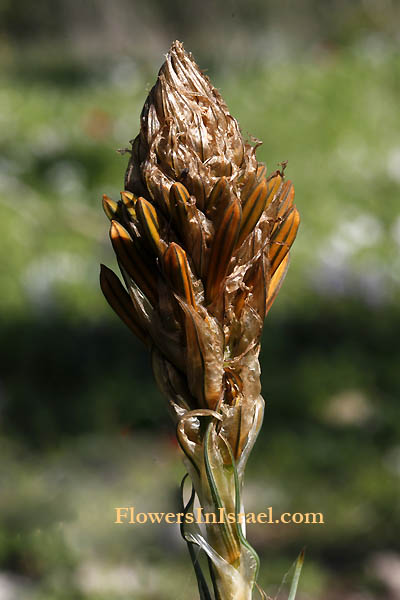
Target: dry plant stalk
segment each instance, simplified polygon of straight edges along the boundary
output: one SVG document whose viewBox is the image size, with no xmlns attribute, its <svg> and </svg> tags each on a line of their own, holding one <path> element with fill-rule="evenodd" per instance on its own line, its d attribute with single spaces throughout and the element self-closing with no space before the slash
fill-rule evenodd
<svg viewBox="0 0 400 600">
<path fill-rule="evenodd" d="M 140 132 L 132 143 L 131 155 L 125 178 L 125 188 L 118 203 L 104 195 L 104 209 L 111 222 L 110 236 L 125 284 L 106 266 L 101 269 L 101 287 L 108 302 L 129 328 L 151 349 L 153 369 L 158 386 L 167 398 L 177 426 L 177 436 L 193 486 L 193 493 L 184 510 L 192 509 L 195 493 L 204 511 L 217 513 L 221 507 L 228 513 L 242 513 L 241 493 L 246 463 L 262 423 L 264 402 L 260 394 L 259 348 L 264 319 L 278 292 L 288 268 L 289 250 L 298 230 L 299 214 L 293 203 L 294 191 L 292 183 L 284 179 L 284 167 L 268 176 L 264 165 L 256 160 L 256 146 L 243 141 L 238 123 L 230 114 L 220 95 L 179 42 L 174 42 L 145 103 L 140 119 Z M 209 524 L 204 532 L 196 525 L 183 525 L 182 533 L 188 544 L 198 580 L 201 599 L 249 600 L 256 586 L 258 557 L 247 541 L 243 527 L 237 523 Z M 213 592 L 211 592 L 195 555 L 195 545 L 207 555 Z"/>
</svg>

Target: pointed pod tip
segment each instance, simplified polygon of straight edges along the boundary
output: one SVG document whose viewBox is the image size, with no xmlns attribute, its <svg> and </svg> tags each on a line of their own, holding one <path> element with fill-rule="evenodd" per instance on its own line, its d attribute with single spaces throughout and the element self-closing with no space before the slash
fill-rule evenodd
<svg viewBox="0 0 400 600">
<path fill-rule="evenodd" d="M 113 270 L 109 268 L 105 265 L 104 264 L 100 264 L 100 270 L 99 275 L 101 287 L 102 287 L 105 282 L 117 277 Z"/>
<path fill-rule="evenodd" d="M 103 209 L 105 213 L 109 220 L 112 220 L 116 216 L 118 209 L 118 203 L 113 200 L 108 196 L 105 194 L 103 194 L 102 201 Z"/>
<path fill-rule="evenodd" d="M 111 240 L 112 240 L 117 237 L 118 237 L 118 223 L 115 219 L 111 220 L 109 233 Z"/>
<path fill-rule="evenodd" d="M 112 219 L 110 223 L 110 234 L 113 238 L 113 235 L 117 234 L 122 227 L 119 222 L 114 219 Z"/>
<path fill-rule="evenodd" d="M 171 252 L 173 250 L 178 250 L 176 249 L 183 250 L 177 243 L 172 241 L 173 242 L 170 242 L 164 253 L 164 257 L 167 252 Z"/>
<path fill-rule="evenodd" d="M 124 204 L 129 208 L 129 207 L 134 206 L 136 199 L 133 193 L 126 190 L 120 192 L 121 199 Z"/>
<path fill-rule="evenodd" d="M 114 246 L 115 242 L 121 241 L 126 243 L 132 242 L 132 239 L 125 227 L 115 220 L 112 220 L 110 227 L 110 238 L 113 244 L 115 252 L 119 248 Z"/>
<path fill-rule="evenodd" d="M 180 182 L 176 182 L 171 185 L 169 192 L 169 196 L 170 202 L 180 202 L 186 204 L 189 200 L 190 196 L 189 192 L 185 186 Z"/>
</svg>

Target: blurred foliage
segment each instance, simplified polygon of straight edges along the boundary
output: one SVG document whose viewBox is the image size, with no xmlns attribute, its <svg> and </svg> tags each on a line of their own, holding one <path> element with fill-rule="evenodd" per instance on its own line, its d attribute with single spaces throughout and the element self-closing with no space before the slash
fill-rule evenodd
<svg viewBox="0 0 400 600">
<path fill-rule="evenodd" d="M 171 39 L 181 37 L 211 75 L 245 132 L 264 141 L 257 154 L 273 172 L 278 162 L 288 159 L 287 176 L 293 179 L 302 223 L 287 279 L 266 323 L 261 357 L 263 393 L 267 403 L 265 423 L 248 468 L 246 509 L 260 511 L 271 505 L 275 512 L 324 512 L 325 526 L 249 526 L 249 536 L 262 558 L 261 583 L 272 597 L 302 545 L 308 545 L 299 598 L 384 600 L 397 598 L 396 577 L 400 569 L 398 486 L 400 473 L 399 365 L 400 211 L 398 202 L 400 183 L 400 64 L 395 28 L 398 3 L 365 1 L 277 3 L 208 3 L 203 11 L 196 5 L 123 2 L 37 2 L 33 12 L 24 0 L 17 5 L 3 0 L 0 12 L 3 25 L 0 103 L 0 203 L 1 353 L 0 412 L 2 431 L 0 522 L 0 597 L 38 600 L 192 598 L 194 578 L 177 530 L 171 526 L 130 528 L 113 526 L 114 506 L 136 505 L 142 510 L 177 511 L 177 486 L 184 471 L 164 402 L 152 381 L 149 356 L 106 306 L 98 287 L 98 263 L 115 264 L 100 200 L 103 192 L 118 198 L 127 158 L 115 152 L 137 133 L 141 106 Z M 204 39 L 205 22 L 212 33 Z"/>
<path fill-rule="evenodd" d="M 173 38 L 188 42 L 197 59 L 205 60 L 208 69 L 220 66 L 221 51 L 224 56 L 224 69 L 230 63 L 242 67 L 247 64 L 261 64 L 273 56 L 302 51 L 319 53 L 337 48 L 344 48 L 369 39 L 378 48 L 398 42 L 400 6 L 396 0 L 299 0 L 295 2 L 284 0 L 251 0 L 245 3 L 238 0 L 191 2 L 184 0 L 148 0 L 144 2 L 140 0 L 88 0 L 79 3 L 72 0 L 37 0 L 34 6 L 27 0 L 16 3 L 11 0 L 0 0 L 0 35 L 8 52 L 23 56 L 23 63 L 29 66 L 33 49 L 35 58 L 44 48 L 52 48 L 51 56 L 59 51 L 65 59 L 65 54 L 98 60 L 115 55 L 125 54 L 142 63 L 157 59 Z"/>
</svg>

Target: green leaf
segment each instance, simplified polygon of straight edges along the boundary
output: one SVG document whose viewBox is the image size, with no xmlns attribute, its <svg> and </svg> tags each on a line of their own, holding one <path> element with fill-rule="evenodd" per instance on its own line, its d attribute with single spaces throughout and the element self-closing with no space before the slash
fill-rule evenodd
<svg viewBox="0 0 400 600">
<path fill-rule="evenodd" d="M 187 544 L 189 553 L 193 566 L 196 575 L 200 598 L 200 600 L 214 600 L 209 590 L 207 583 L 200 565 L 198 561 L 198 556 L 201 549 L 199 547 L 197 555 L 194 548 L 195 544 L 186 538 L 185 529 L 186 524 L 184 518 L 180 526 L 181 535 Z M 189 475 L 187 473 L 183 478 L 180 486 L 181 498 L 181 509 L 185 516 L 189 511 L 193 512 L 193 508 L 195 496 L 195 490 L 192 484 L 191 495 L 186 505 L 184 505 L 183 494 L 185 481 Z"/>
<path fill-rule="evenodd" d="M 300 553 L 297 559 L 295 567 L 295 570 L 290 590 L 288 600 L 295 600 L 298 584 L 302 568 L 304 562 L 304 558 L 305 550 L 303 549 Z"/>
</svg>

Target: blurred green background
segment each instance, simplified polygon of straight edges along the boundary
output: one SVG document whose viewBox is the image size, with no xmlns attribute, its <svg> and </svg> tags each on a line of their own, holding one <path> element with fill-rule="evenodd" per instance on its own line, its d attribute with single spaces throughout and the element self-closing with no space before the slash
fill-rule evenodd
<svg viewBox="0 0 400 600">
<path fill-rule="evenodd" d="M 245 507 L 249 511 L 324 512 L 325 525 L 250 525 L 248 537 L 261 556 L 260 582 L 272 599 L 301 548 L 306 545 L 306 561 L 300 584 L 299 600 L 394 600 L 400 598 L 400 413 L 399 409 L 400 251 L 400 4 L 395 0 L 210 1 L 58 0 L 37 2 L 0 0 L 0 276 L 1 373 L 0 378 L 0 600 L 152 600 L 194 600 L 195 580 L 177 526 L 114 526 L 114 506 L 135 505 L 139 511 L 178 511 L 178 487 L 184 471 L 164 401 L 153 384 L 149 356 L 106 305 L 98 286 L 99 262 L 116 266 L 101 205 L 102 192 L 118 199 L 127 159 L 114 152 L 137 134 L 140 110 L 171 42 L 180 38 L 219 89 L 244 133 L 264 140 L 258 154 L 272 172 L 280 161 L 288 159 L 287 175 L 294 181 L 302 222 L 286 282 L 266 322 L 261 356 L 263 392 L 267 405 L 263 429 L 248 466 Z"/>
</svg>

